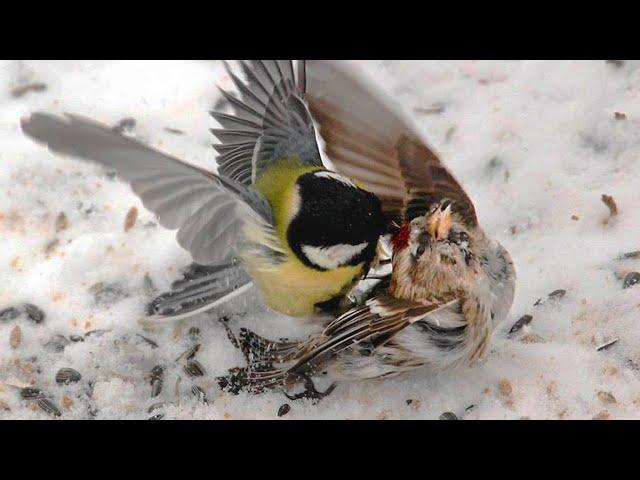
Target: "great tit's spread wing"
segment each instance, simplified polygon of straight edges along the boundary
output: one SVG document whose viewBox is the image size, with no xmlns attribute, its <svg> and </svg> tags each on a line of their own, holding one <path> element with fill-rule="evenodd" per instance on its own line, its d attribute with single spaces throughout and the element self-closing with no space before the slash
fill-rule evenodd
<svg viewBox="0 0 640 480">
<path fill-rule="evenodd" d="M 91 160 L 116 171 L 120 177 L 130 183 L 133 190 L 141 199 L 144 206 L 156 214 L 161 224 L 168 229 L 178 229 L 177 239 L 180 245 L 190 252 L 195 262 L 204 265 L 225 261 L 232 257 L 244 215 L 249 215 L 266 229 L 273 230 L 273 212 L 266 199 L 253 189 L 234 180 L 220 176 L 172 157 L 125 136 L 104 125 L 77 115 L 58 116 L 44 113 L 34 113 L 30 117 L 22 119 L 21 124 L 24 133 L 47 146 L 52 151 Z"/>
<path fill-rule="evenodd" d="M 322 162 L 315 136 L 315 131 L 311 117 L 302 99 L 304 83 L 295 78 L 292 60 L 254 60 L 238 62 L 247 82 L 243 82 L 225 63 L 228 74 L 239 93 L 239 98 L 220 88 L 222 94 L 232 107 L 233 114 L 214 111 L 210 114 L 221 124 L 222 128 L 211 130 L 220 143 L 213 145 L 219 155 L 216 159 L 219 167 L 218 172 L 223 175 L 245 184 L 251 184 L 271 162 L 289 158 L 297 158 L 303 163 L 322 166 Z"/>
<path fill-rule="evenodd" d="M 339 172 L 359 182 L 361 186 L 375 194 L 382 200 L 384 212 L 397 222 L 403 223 L 424 214 L 431 205 L 447 198 L 453 201 L 452 210 L 457 212 L 467 224 L 476 225 L 477 219 L 473 204 L 463 189 L 430 146 L 422 140 L 408 120 L 404 119 L 389 97 L 383 93 L 374 85 L 337 62 L 319 61 L 307 61 L 306 76 L 307 93 L 305 97 L 314 118 L 318 123 L 321 136 L 326 143 L 325 150 Z"/>
</svg>

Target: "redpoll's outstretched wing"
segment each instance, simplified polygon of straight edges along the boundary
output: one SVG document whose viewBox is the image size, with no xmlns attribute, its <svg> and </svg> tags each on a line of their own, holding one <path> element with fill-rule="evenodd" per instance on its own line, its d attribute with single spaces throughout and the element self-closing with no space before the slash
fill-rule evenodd
<svg viewBox="0 0 640 480">
<path fill-rule="evenodd" d="M 155 213 L 163 226 L 170 229 L 179 229 L 177 239 L 180 245 L 190 252 L 195 262 L 202 264 L 211 264 L 226 261 L 232 256 L 243 217 L 248 215 L 268 232 L 273 231 L 273 212 L 265 198 L 254 190 L 234 180 L 223 177 L 181 161 L 116 132 L 106 126 L 89 119 L 74 115 L 59 116 L 43 113 L 35 113 L 21 121 L 22 131 L 31 138 L 46 145 L 52 151 L 94 161 L 116 171 L 121 178 L 130 183 L 133 190 L 141 199 L 145 207 Z"/>
<path fill-rule="evenodd" d="M 367 301 L 364 306 L 350 310 L 330 323 L 322 333 L 299 345 L 294 351 L 290 350 L 288 355 L 279 361 L 287 361 L 290 367 L 279 370 L 254 370 L 249 373 L 249 381 L 257 389 L 282 385 L 298 374 L 307 374 L 322 366 L 323 362 L 350 347 L 360 344 L 365 348 L 373 350 L 389 341 L 396 334 L 411 324 L 421 320 L 439 310 L 448 307 L 459 300 L 455 299 L 448 301 L 435 301 L 431 303 L 419 303 L 398 299 L 387 294 L 382 294 Z"/>
<path fill-rule="evenodd" d="M 317 61 L 307 61 L 306 84 L 306 99 L 312 114 L 319 124 L 321 136 L 326 142 L 326 152 L 339 172 L 357 181 L 364 188 L 375 194 L 382 200 L 384 210 L 394 220 L 403 223 L 423 214 L 434 203 L 447 197 L 454 202 L 453 208 L 467 224 L 475 225 L 477 220 L 473 204 L 462 188 L 429 145 L 422 140 L 407 120 L 403 119 L 388 97 L 371 84 L 335 62 Z"/>
</svg>

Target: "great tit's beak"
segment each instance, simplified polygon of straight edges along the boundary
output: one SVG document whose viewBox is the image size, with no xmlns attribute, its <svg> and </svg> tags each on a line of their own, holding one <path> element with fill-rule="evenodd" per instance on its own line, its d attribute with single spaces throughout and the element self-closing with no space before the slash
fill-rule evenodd
<svg viewBox="0 0 640 480">
<path fill-rule="evenodd" d="M 425 229 L 430 236 L 437 241 L 445 239 L 448 237 L 451 226 L 451 202 L 443 202 L 426 220 Z"/>
</svg>

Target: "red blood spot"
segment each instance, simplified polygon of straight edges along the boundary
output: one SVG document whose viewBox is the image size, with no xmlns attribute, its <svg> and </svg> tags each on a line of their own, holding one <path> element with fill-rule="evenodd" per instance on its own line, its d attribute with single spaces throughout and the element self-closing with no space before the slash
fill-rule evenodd
<svg viewBox="0 0 640 480">
<path fill-rule="evenodd" d="M 410 227 L 409 224 L 404 224 L 396 235 L 392 239 L 391 241 L 394 251 L 402 249 L 408 246 L 409 240 Z"/>
</svg>

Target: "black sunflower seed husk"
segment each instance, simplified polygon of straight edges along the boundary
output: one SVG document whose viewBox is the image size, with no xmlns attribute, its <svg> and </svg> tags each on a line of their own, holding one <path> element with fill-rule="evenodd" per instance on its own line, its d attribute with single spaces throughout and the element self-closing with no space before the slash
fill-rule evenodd
<svg viewBox="0 0 640 480">
<path fill-rule="evenodd" d="M 156 365 L 151 371 L 151 378 L 150 383 L 152 387 L 152 391 L 151 396 L 156 397 L 161 393 L 163 384 L 164 367 L 160 365 Z"/>
<path fill-rule="evenodd" d="M 60 417 L 62 414 L 58 407 L 49 399 L 45 397 L 40 397 L 37 401 L 38 406 L 44 411 L 50 415 L 57 417 Z"/>
<path fill-rule="evenodd" d="M 46 316 L 44 312 L 38 307 L 32 304 L 24 304 L 24 309 L 29 319 L 38 324 L 42 323 Z"/>
<path fill-rule="evenodd" d="M 452 412 L 444 412 L 444 413 L 440 415 L 439 420 L 456 420 L 459 418 Z"/>
<path fill-rule="evenodd" d="M 191 389 L 191 393 L 201 402 L 207 405 L 209 404 L 206 394 L 202 388 L 196 385 L 193 385 Z"/>
<path fill-rule="evenodd" d="M 184 367 L 184 372 L 190 377 L 199 377 L 204 376 L 206 372 L 203 366 L 196 360 L 189 360 Z"/>
<path fill-rule="evenodd" d="M 69 339 L 61 335 L 56 335 L 47 342 L 44 346 L 46 349 L 55 353 L 60 353 L 71 343 Z"/>
<path fill-rule="evenodd" d="M 188 336 L 192 341 L 196 342 L 200 339 L 201 335 L 201 331 L 199 328 L 195 327 L 191 327 L 188 332 Z"/>
<path fill-rule="evenodd" d="M 76 383 L 81 380 L 82 376 L 79 372 L 74 369 L 70 368 L 61 368 L 56 374 L 55 379 L 58 384 L 63 385 L 68 385 L 72 383 Z"/>
<path fill-rule="evenodd" d="M 287 403 L 284 404 L 279 407 L 279 408 L 277 413 L 278 417 L 282 417 L 289 413 L 291 409 L 291 406 Z"/>
<path fill-rule="evenodd" d="M 35 399 L 43 397 L 43 393 L 40 389 L 33 387 L 26 387 L 21 389 L 20 394 L 23 399 Z"/>
<path fill-rule="evenodd" d="M 200 349 L 201 348 L 201 344 L 195 344 L 189 349 L 184 352 L 175 359 L 176 362 L 184 358 L 188 361 L 194 358 L 196 354 Z"/>
<path fill-rule="evenodd" d="M 532 315 L 526 314 L 516 321 L 509 331 L 509 334 L 512 334 L 522 329 L 524 326 L 530 324 L 533 319 Z"/>
<path fill-rule="evenodd" d="M 141 339 L 141 340 L 152 348 L 154 348 L 152 349 L 158 348 L 158 344 L 154 341 L 142 335 L 138 334 L 135 335 Z"/>
<path fill-rule="evenodd" d="M 623 281 L 623 288 L 626 289 L 630 287 L 639 283 L 640 281 L 640 273 L 638 272 L 629 272 L 625 277 Z"/>
<path fill-rule="evenodd" d="M 2 310 L 0 310 L 0 321 L 8 321 L 12 320 L 16 318 L 20 315 L 21 312 L 19 308 L 13 307 L 9 307 Z"/>
<path fill-rule="evenodd" d="M 597 351 L 601 351 L 609 349 L 611 347 L 616 344 L 619 340 L 620 339 L 616 338 L 603 344 L 598 346 L 596 349 Z"/>
<path fill-rule="evenodd" d="M 147 410 L 147 413 L 151 413 L 158 409 L 163 408 L 167 405 L 166 404 L 165 402 L 157 402 L 159 403 L 155 403 L 149 406 Z"/>
</svg>

